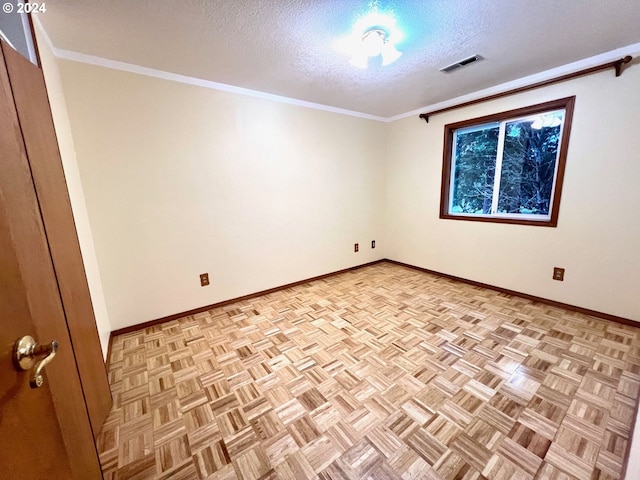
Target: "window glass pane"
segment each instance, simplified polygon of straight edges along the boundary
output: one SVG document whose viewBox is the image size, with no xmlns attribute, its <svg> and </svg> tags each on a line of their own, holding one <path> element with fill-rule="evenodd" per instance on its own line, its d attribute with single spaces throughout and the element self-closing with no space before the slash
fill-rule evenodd
<svg viewBox="0 0 640 480">
<path fill-rule="evenodd" d="M 497 213 L 537 215 L 549 215 L 551 204 L 553 186 L 559 147 L 559 141 L 564 111 L 556 111 L 506 123 L 505 137 L 500 182 L 500 188 Z"/>
<path fill-rule="evenodd" d="M 499 124 L 494 123 L 479 127 L 457 130 L 455 134 L 455 150 L 453 180 L 454 180 L 450 213 L 474 213 L 487 214 L 491 213 L 491 208 L 493 192 L 499 131 Z"/>
<path fill-rule="evenodd" d="M 552 227 L 557 226 L 572 116 L 575 100 L 573 96 L 445 125 L 445 134 L 440 211 L 440 218 L 470 221 L 506 223 Z"/>
</svg>

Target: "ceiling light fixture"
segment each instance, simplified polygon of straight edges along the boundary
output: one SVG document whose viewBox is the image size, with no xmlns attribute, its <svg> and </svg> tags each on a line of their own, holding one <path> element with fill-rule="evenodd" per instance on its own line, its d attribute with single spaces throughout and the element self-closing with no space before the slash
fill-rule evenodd
<svg viewBox="0 0 640 480">
<path fill-rule="evenodd" d="M 371 58 L 380 57 L 382 66 L 389 65 L 398 59 L 403 54 L 395 47 L 403 38 L 403 33 L 396 25 L 396 21 L 392 13 L 385 14 L 378 11 L 377 0 L 372 0 L 369 4 L 369 12 L 354 23 L 352 28 L 351 35 L 344 37 L 337 42 L 337 48 L 351 55 L 350 63 L 359 68 L 366 69 Z"/>
<path fill-rule="evenodd" d="M 403 54 L 396 49 L 394 43 L 390 42 L 389 34 L 382 27 L 374 26 L 363 32 L 361 40 L 361 43 L 354 49 L 350 63 L 356 67 L 366 69 L 368 65 L 369 58 L 378 56 L 382 56 L 382 65 L 385 66 L 390 64 L 397 60 Z"/>
</svg>

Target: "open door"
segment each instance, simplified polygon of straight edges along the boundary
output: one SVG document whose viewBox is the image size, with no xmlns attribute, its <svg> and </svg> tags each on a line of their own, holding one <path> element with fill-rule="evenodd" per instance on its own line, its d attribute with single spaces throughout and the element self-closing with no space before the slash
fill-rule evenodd
<svg viewBox="0 0 640 480">
<path fill-rule="evenodd" d="M 4 43 L 3 48 L 5 61 L 28 160 L 57 279 L 68 328 L 73 347 L 94 437 L 97 436 L 112 405 L 110 390 L 81 253 L 73 216 L 42 70 Z"/>
<path fill-rule="evenodd" d="M 0 50 L 0 479 L 50 478 L 61 479 L 98 479 L 102 477 L 94 439 L 109 408 L 111 399 L 100 385 L 107 382 L 104 366 L 92 360 L 100 351 L 92 315 L 82 327 L 69 321 L 90 303 L 87 287 L 75 289 L 69 262 L 82 265 L 74 229 L 69 229 L 70 210 L 54 133 L 51 143 L 52 123 L 41 71 L 2 42 Z M 43 348 L 39 355 L 37 348 L 33 367 L 20 371 L 14 363 L 14 346 L 19 337 L 32 336 Z M 43 370 L 43 384 L 33 389 L 35 369 L 48 352 L 46 348 L 54 339 L 59 346 L 57 353 Z M 88 375 L 91 369 L 98 380 L 84 386 L 81 369 Z M 83 338 L 93 351 L 78 356 Z M 59 200 L 68 205 L 60 207 Z"/>
</svg>

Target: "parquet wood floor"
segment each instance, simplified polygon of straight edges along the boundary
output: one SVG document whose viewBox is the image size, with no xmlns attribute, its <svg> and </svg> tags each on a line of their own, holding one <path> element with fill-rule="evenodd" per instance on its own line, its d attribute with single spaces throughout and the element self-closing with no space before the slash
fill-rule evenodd
<svg viewBox="0 0 640 480">
<path fill-rule="evenodd" d="M 381 263 L 113 338 L 109 373 L 114 405 L 97 443 L 106 479 L 314 479 L 427 480 L 620 479 L 640 385 L 640 330 L 457 282 L 388 263 Z"/>
</svg>

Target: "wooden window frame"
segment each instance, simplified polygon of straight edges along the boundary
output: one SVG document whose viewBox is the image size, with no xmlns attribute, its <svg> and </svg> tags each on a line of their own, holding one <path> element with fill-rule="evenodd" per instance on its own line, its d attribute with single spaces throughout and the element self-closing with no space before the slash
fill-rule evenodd
<svg viewBox="0 0 640 480">
<path fill-rule="evenodd" d="M 497 223 L 553 227 L 557 227 L 565 168 L 575 102 L 575 95 L 547 102 L 484 116 L 445 125 L 444 130 L 444 144 L 440 210 L 439 218 L 444 219 Z M 451 190 L 454 134 L 456 130 L 486 123 L 503 121 L 548 112 L 554 110 L 564 110 L 565 114 L 560 145 L 560 151 L 557 159 L 557 163 L 550 215 L 549 219 L 536 220 L 529 218 L 507 218 L 499 216 L 463 215 L 449 213 L 450 194 Z"/>
</svg>

